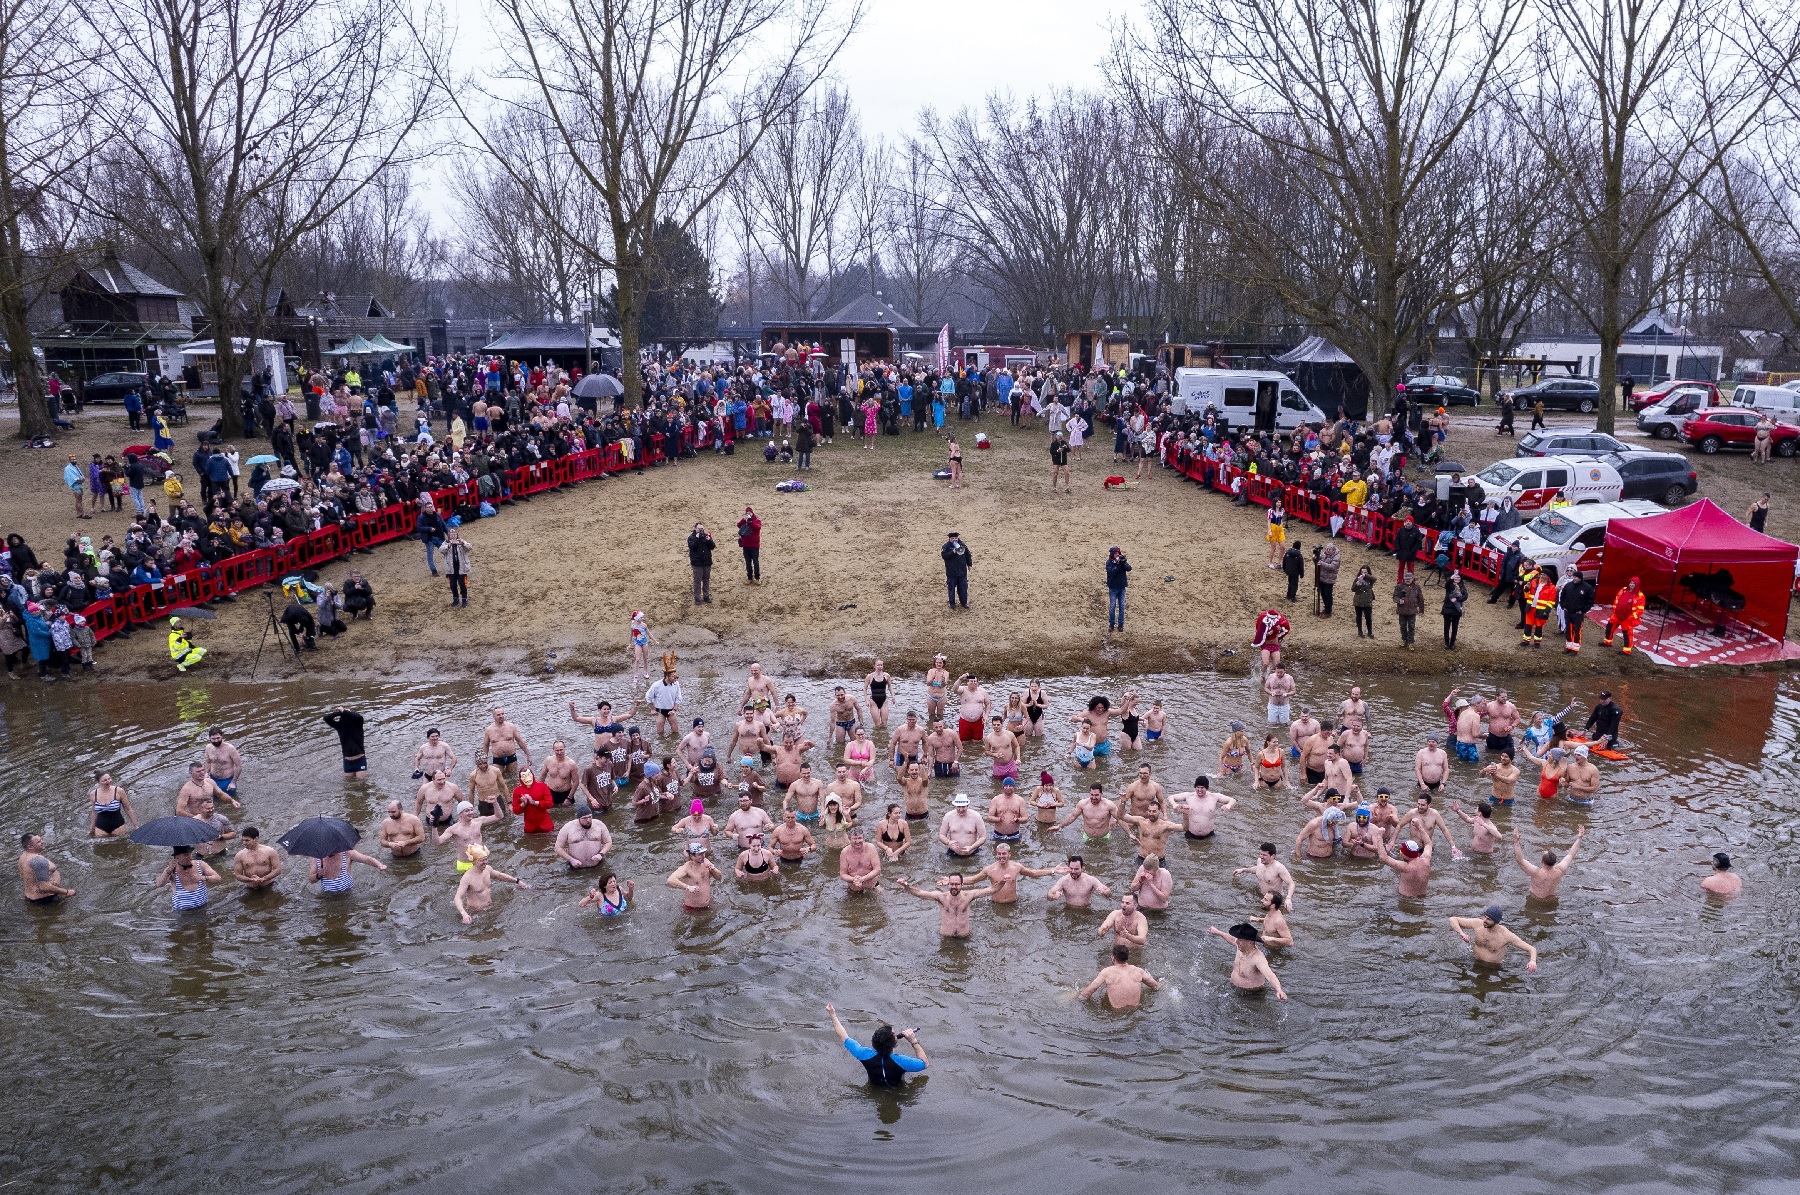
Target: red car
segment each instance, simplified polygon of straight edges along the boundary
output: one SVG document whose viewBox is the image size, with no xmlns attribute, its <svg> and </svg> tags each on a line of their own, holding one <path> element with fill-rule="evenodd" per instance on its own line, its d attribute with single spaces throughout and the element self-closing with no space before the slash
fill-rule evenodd
<svg viewBox="0 0 1800 1195">
<path fill-rule="evenodd" d="M 1725 401 L 1720 395 L 1717 385 L 1711 382 L 1699 381 L 1669 380 L 1645 390 L 1634 390 L 1629 402 L 1629 409 L 1635 413 L 1639 413 L 1676 390 L 1690 388 L 1700 388 L 1709 392 L 1704 404 L 1709 407 L 1724 405 Z"/>
<path fill-rule="evenodd" d="M 1703 454 L 1712 455 L 1727 447 L 1752 448 L 1760 415 L 1757 411 L 1735 408 L 1718 408 L 1696 413 L 1685 422 L 1682 431 L 1689 443 L 1696 445 Z M 1778 423 L 1773 426 L 1772 454 L 1782 457 L 1793 457 L 1800 446 L 1800 429 L 1792 425 Z"/>
</svg>

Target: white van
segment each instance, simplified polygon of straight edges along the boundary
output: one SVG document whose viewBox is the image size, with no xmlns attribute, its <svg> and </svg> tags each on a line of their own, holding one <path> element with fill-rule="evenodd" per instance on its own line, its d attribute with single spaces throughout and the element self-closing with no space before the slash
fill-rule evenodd
<svg viewBox="0 0 1800 1195">
<path fill-rule="evenodd" d="M 1730 405 L 1764 412 L 1777 421 L 1793 422 L 1800 418 L 1800 391 L 1775 386 L 1761 385 L 1740 385 L 1735 388 Z"/>
<path fill-rule="evenodd" d="M 1482 498 L 1497 501 L 1509 497 L 1520 514 L 1528 516 L 1546 510 L 1559 493 L 1574 503 L 1611 503 L 1620 500 L 1623 480 L 1617 470 L 1605 461 L 1556 456 L 1514 458 L 1493 463 L 1470 479 L 1480 489 Z"/>
<path fill-rule="evenodd" d="M 1184 368 L 1175 370 L 1175 387 L 1172 408 L 1176 413 L 1204 414 L 1208 407 L 1215 409 L 1219 422 L 1232 429 L 1292 431 L 1303 424 L 1326 424 L 1328 418 L 1302 393 L 1292 380 L 1279 372 L 1235 370 L 1215 368 Z"/>
</svg>

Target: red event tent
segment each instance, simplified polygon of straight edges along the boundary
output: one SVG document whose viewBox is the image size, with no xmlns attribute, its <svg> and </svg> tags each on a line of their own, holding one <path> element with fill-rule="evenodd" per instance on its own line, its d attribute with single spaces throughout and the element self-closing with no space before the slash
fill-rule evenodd
<svg viewBox="0 0 1800 1195">
<path fill-rule="evenodd" d="M 1609 521 L 1597 594 L 1601 604 L 1610 604 L 1619 588 L 1635 575 L 1649 603 L 1663 601 L 1709 623 L 1723 620 L 1718 606 L 1700 601 L 1692 585 L 1682 585 L 1684 580 L 1725 588 L 1726 578 L 1712 575 L 1729 572 L 1729 589 L 1744 599 L 1742 610 L 1729 610 L 1724 617 L 1781 641 L 1785 636 L 1799 547 L 1749 528 L 1711 501 L 1704 499 L 1677 510 L 1644 518 Z"/>
</svg>

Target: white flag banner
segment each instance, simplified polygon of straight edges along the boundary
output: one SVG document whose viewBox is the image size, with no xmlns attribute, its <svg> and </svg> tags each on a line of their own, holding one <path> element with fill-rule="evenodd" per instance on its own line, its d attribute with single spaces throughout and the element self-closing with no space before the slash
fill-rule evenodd
<svg viewBox="0 0 1800 1195">
<path fill-rule="evenodd" d="M 950 360 L 950 326 L 946 323 L 941 329 L 937 340 L 938 358 L 938 368 L 940 373 L 948 371 Z"/>
</svg>

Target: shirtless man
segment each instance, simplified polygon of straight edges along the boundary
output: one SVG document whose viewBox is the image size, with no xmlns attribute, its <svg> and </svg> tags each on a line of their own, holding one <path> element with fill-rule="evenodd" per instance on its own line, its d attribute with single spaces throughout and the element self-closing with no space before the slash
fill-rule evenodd
<svg viewBox="0 0 1800 1195">
<path fill-rule="evenodd" d="M 1340 729 L 1337 736 L 1337 744 L 1341 757 L 1346 763 L 1353 777 L 1360 776 L 1368 759 L 1370 739 L 1369 732 L 1365 726 L 1345 726 Z"/>
<path fill-rule="evenodd" d="M 988 824 L 970 808 L 970 800 L 966 793 L 957 793 L 952 800 L 952 808 L 941 821 L 937 837 L 939 842 L 945 846 L 947 855 L 954 858 L 970 858 L 976 856 L 988 837 Z"/>
<path fill-rule="evenodd" d="M 1127 825 L 1127 832 L 1136 844 L 1139 863 L 1153 856 L 1159 858 L 1165 857 L 1167 836 L 1171 831 L 1183 829 L 1182 824 L 1168 819 L 1163 812 L 1162 805 L 1156 801 L 1151 801 L 1145 816 L 1128 813 L 1122 814 L 1119 820 Z"/>
<path fill-rule="evenodd" d="M 1589 748 L 1585 745 L 1574 745 L 1566 762 L 1562 775 L 1567 798 L 1572 804 L 1591 805 L 1601 783 L 1600 770 L 1589 760 Z"/>
<path fill-rule="evenodd" d="M 1288 723 L 1291 698 L 1297 687 L 1293 678 L 1278 662 L 1266 675 L 1263 687 L 1267 700 L 1267 723 L 1272 726 Z"/>
<path fill-rule="evenodd" d="M 1140 909 L 1167 910 L 1172 893 L 1173 881 L 1172 873 L 1163 865 L 1159 855 L 1152 853 L 1145 856 L 1129 885 Z"/>
<path fill-rule="evenodd" d="M 1262 916 L 1250 918 L 1251 922 L 1260 923 L 1261 940 L 1266 946 L 1285 947 L 1293 945 L 1293 934 L 1283 911 L 1283 899 L 1279 893 L 1262 893 L 1261 902 L 1264 912 Z"/>
<path fill-rule="evenodd" d="M 1287 995 L 1258 945 L 1262 940 L 1260 930 L 1248 923 L 1238 923 L 1225 932 L 1213 926 L 1208 927 L 1207 933 L 1233 942 L 1236 950 L 1230 980 L 1234 987 L 1247 992 L 1261 992 L 1266 986 L 1274 989 L 1277 1000 L 1286 1001 Z"/>
<path fill-rule="evenodd" d="M 1511 806 L 1515 801 L 1516 783 L 1521 773 L 1519 768 L 1515 765 L 1512 750 L 1501 751 L 1499 758 L 1482 769 L 1482 775 L 1491 779 L 1492 804 L 1499 806 Z"/>
<path fill-rule="evenodd" d="M 726 819 L 724 831 L 734 839 L 740 850 L 745 849 L 750 835 L 757 834 L 766 837 L 775 829 L 773 820 L 765 809 L 752 804 L 749 794 L 739 793 L 736 808 Z"/>
<path fill-rule="evenodd" d="M 1018 793 L 1015 781 L 1008 777 L 1003 783 L 1001 792 L 993 797 L 984 816 L 992 828 L 992 836 L 997 844 L 1021 840 L 1023 821 L 1029 816 L 1030 810 L 1024 799 Z"/>
<path fill-rule="evenodd" d="M 491 868 L 488 864 L 489 849 L 477 842 L 467 846 L 468 861 L 458 885 L 454 902 L 464 924 L 473 924 L 473 913 L 485 911 L 491 906 L 492 883 L 496 880 L 514 884 L 520 889 L 530 888 L 526 881 Z"/>
<path fill-rule="evenodd" d="M 781 823 L 773 830 L 772 838 L 780 864 L 796 865 L 801 863 L 806 855 L 818 849 L 811 831 L 808 827 L 798 824 L 793 809 L 784 809 Z"/>
<path fill-rule="evenodd" d="M 440 771 L 449 774 L 454 771 L 456 757 L 452 748 L 442 740 L 440 729 L 433 727 L 427 730 L 425 740 L 417 750 L 414 761 L 413 778 L 418 779 L 431 776 Z"/>
<path fill-rule="evenodd" d="M 415 798 L 414 816 L 428 820 L 434 827 L 448 825 L 454 818 L 454 810 L 462 799 L 462 791 L 450 781 L 446 772 L 438 769 L 419 789 Z"/>
<path fill-rule="evenodd" d="M 205 772 L 205 766 L 201 763 L 190 764 L 188 779 L 178 791 L 175 802 L 175 813 L 182 816 L 195 816 L 202 801 L 209 798 L 216 802 L 221 799 L 239 810 L 244 807 Z"/>
<path fill-rule="evenodd" d="M 1289 724 L 1290 754 L 1297 760 L 1305 760 L 1305 744 L 1319 732 L 1323 725 L 1312 713 L 1309 709 L 1303 707 L 1298 718 L 1293 719 Z"/>
<path fill-rule="evenodd" d="M 950 682 L 950 677 L 944 665 L 947 661 L 947 656 L 939 654 L 934 656 L 933 667 L 926 673 L 925 680 L 927 691 L 927 708 L 925 718 L 927 722 L 935 725 L 943 717 L 945 706 L 945 695 Z"/>
<path fill-rule="evenodd" d="M 1434 793 L 1440 789 L 1446 776 L 1448 767 L 1448 756 L 1440 745 L 1438 736 L 1432 735 L 1427 737 L 1427 744 L 1416 753 L 1414 772 L 1419 788 L 1428 793 Z"/>
<path fill-rule="evenodd" d="M 1138 908 L 1135 895 L 1129 892 L 1121 896 L 1119 908 L 1111 912 L 1096 929 L 1096 936 L 1114 935 L 1114 944 L 1141 948 L 1146 944 L 1148 933 L 1148 920 Z"/>
<path fill-rule="evenodd" d="M 1158 742 L 1163 736 L 1167 727 L 1167 715 L 1160 699 L 1154 699 L 1143 720 L 1146 743 Z"/>
<path fill-rule="evenodd" d="M 713 880 L 722 878 L 722 874 L 706 855 L 706 847 L 698 841 L 688 842 L 683 863 L 665 879 L 666 886 L 683 891 L 683 911 L 696 911 L 707 908 L 710 904 Z"/>
<path fill-rule="evenodd" d="M 1213 837 L 1216 832 L 1216 817 L 1219 812 L 1235 810 L 1235 798 L 1221 794 L 1214 794 L 1210 791 L 1208 776 L 1196 776 L 1194 791 L 1175 794 L 1171 799 L 1171 806 L 1183 814 L 1185 835 L 1190 839 L 1203 840 Z"/>
<path fill-rule="evenodd" d="M 1306 823 L 1296 839 L 1294 847 L 1295 858 L 1329 859 L 1335 856 L 1337 844 L 1346 820 L 1342 810 L 1333 806 L 1326 809 Z"/>
<path fill-rule="evenodd" d="M 1314 797 L 1327 790 L 1334 790 L 1347 799 L 1361 800 L 1361 791 L 1355 782 L 1354 774 L 1336 742 L 1328 742 L 1324 752 L 1321 770 L 1322 777 L 1308 793 L 1304 794 L 1303 799 Z"/>
<path fill-rule="evenodd" d="M 727 753 L 731 757 L 740 757 L 746 754 L 757 754 L 765 764 L 773 758 L 763 718 L 747 705 L 734 725 Z"/>
<path fill-rule="evenodd" d="M 1057 880 L 1046 894 L 1046 899 L 1053 901 L 1061 899 L 1068 908 L 1089 908 L 1094 896 L 1111 896 L 1111 888 L 1094 875 L 1085 872 L 1083 856 L 1073 854 L 1068 856 L 1066 864 L 1066 873 Z"/>
<path fill-rule="evenodd" d="M 859 703 L 848 695 L 844 686 L 839 685 L 835 687 L 828 711 L 832 726 L 827 743 L 834 746 L 848 741 L 851 733 L 861 721 L 861 712 Z"/>
<path fill-rule="evenodd" d="M 219 788 L 230 798 L 235 798 L 237 793 L 237 782 L 243 770 L 242 758 L 236 746 L 226 740 L 220 728 L 214 727 L 209 730 L 209 740 L 203 754 L 207 773 Z"/>
<path fill-rule="evenodd" d="M 1467 702 L 1453 707 L 1455 722 L 1455 749 L 1457 758 L 1465 762 L 1475 762 L 1479 761 L 1482 714 L 1485 704 L 1478 702 Z"/>
<path fill-rule="evenodd" d="M 1490 803 L 1482 802 L 1476 808 L 1476 814 L 1472 815 L 1463 811 L 1459 801 L 1452 799 L 1451 806 L 1454 813 L 1472 827 L 1471 853 L 1482 854 L 1491 854 L 1502 839 L 1502 835 L 1492 820 L 1493 807 Z"/>
<path fill-rule="evenodd" d="M 741 705 L 754 708 L 761 702 L 772 708 L 777 700 L 777 686 L 772 679 L 764 675 L 759 662 L 752 662 L 749 666 L 749 674 Z"/>
<path fill-rule="evenodd" d="M 1560 883 L 1574 861 L 1586 827 L 1577 827 L 1571 846 L 1559 862 L 1555 852 L 1547 850 L 1542 853 L 1539 864 L 1533 864 L 1526 859 L 1518 830 L 1513 830 L 1513 844 L 1515 859 L 1518 865 L 1529 876 L 1529 891 L 1531 899 L 1547 901 L 1556 899 Z"/>
<path fill-rule="evenodd" d="M 1085 1001 L 1096 991 L 1104 987 L 1106 991 L 1106 999 L 1112 1008 L 1120 1010 L 1140 1007 L 1143 986 L 1157 991 L 1158 982 L 1149 972 L 1129 962 L 1129 946 L 1115 945 L 1112 951 L 1113 963 L 1101 969 L 1094 978 L 1079 994 L 1078 998 Z"/>
<path fill-rule="evenodd" d="M 1741 893 L 1743 885 L 1742 877 L 1731 870 L 1732 860 L 1727 852 L 1716 852 L 1712 857 L 1711 865 L 1714 871 L 1701 882 L 1700 887 L 1709 894 L 1729 900 L 1734 898 Z"/>
<path fill-rule="evenodd" d="M 62 886 L 59 868 L 42 853 L 44 844 L 42 836 L 26 832 L 20 836 L 21 853 L 17 861 L 17 869 L 21 880 L 24 897 L 28 903 L 40 905 L 54 904 L 63 898 L 76 896 L 76 890 Z"/>
<path fill-rule="evenodd" d="M 1260 891 L 1265 893 L 1276 892 L 1282 894 L 1286 908 L 1292 909 L 1295 882 L 1287 868 L 1277 857 L 1276 848 L 1272 842 L 1260 843 L 1258 861 L 1251 866 L 1234 869 L 1231 875 L 1233 879 L 1246 872 L 1254 873 Z"/>
<path fill-rule="evenodd" d="M 1119 804 L 1124 813 L 1142 816 L 1147 815 L 1153 805 L 1159 809 L 1167 805 L 1163 787 L 1152 778 L 1152 771 L 1147 763 L 1137 767 L 1136 778 L 1122 790 Z"/>
<path fill-rule="evenodd" d="M 862 783 L 849 774 L 849 767 L 841 764 L 835 767 L 832 781 L 826 785 L 825 791 L 829 794 L 837 796 L 847 819 L 853 821 L 866 798 Z"/>
<path fill-rule="evenodd" d="M 393 858 L 409 857 L 418 853 L 425 841 L 426 833 L 424 824 L 417 815 L 406 813 L 399 800 L 390 800 L 387 804 L 387 816 L 382 820 L 378 836 L 379 845 L 388 850 Z"/>
<path fill-rule="evenodd" d="M 817 744 L 802 737 L 795 740 L 775 744 L 773 749 L 775 778 L 777 786 L 790 786 L 809 769 L 803 762 L 803 756 Z"/>
<path fill-rule="evenodd" d="M 1463 859 L 1463 855 L 1455 843 L 1447 823 L 1439 811 L 1432 807 L 1432 799 L 1429 793 L 1420 793 L 1416 800 L 1415 808 L 1407 813 L 1398 823 L 1393 833 L 1388 836 L 1390 844 L 1410 825 L 1416 828 L 1417 835 L 1428 842 L 1434 833 L 1441 832 L 1451 851 L 1453 859 Z"/>
<path fill-rule="evenodd" d="M 506 816 L 508 808 L 507 802 L 501 799 L 504 777 L 501 769 L 492 765 L 487 755 L 478 755 L 475 766 L 467 778 L 468 796 L 475 801 L 478 812 L 483 816 L 498 814 L 502 820 Z"/>
<path fill-rule="evenodd" d="M 920 760 L 923 756 L 927 730 L 920 725 L 916 711 L 909 710 L 902 725 L 893 729 L 890 735 L 890 744 L 892 751 L 892 766 L 896 772 L 903 770 L 907 764 Z"/>
<path fill-rule="evenodd" d="M 924 745 L 931 758 L 933 775 L 940 778 L 960 776 L 960 765 L 958 758 L 961 741 L 956 730 L 943 721 L 934 724 L 933 731 L 924 739 Z"/>
<path fill-rule="evenodd" d="M 984 753 L 990 758 L 992 778 L 996 780 L 1010 780 L 1015 782 L 1018 778 L 1021 753 L 1019 739 L 1004 725 L 1003 714 L 991 714 L 991 727 L 982 739 Z"/>
<path fill-rule="evenodd" d="M 1083 825 L 1083 837 L 1085 842 L 1100 842 L 1108 839 L 1111 829 L 1119 820 L 1119 811 L 1116 803 L 1104 797 L 1102 787 L 1098 784 L 1092 784 L 1084 800 L 1078 801 L 1069 815 L 1052 828 L 1058 832 L 1079 819 Z"/>
<path fill-rule="evenodd" d="M 814 775 L 810 764 L 801 764 L 799 774 L 787 786 L 781 806 L 783 812 L 794 811 L 800 824 L 811 826 L 818 823 L 824 786 Z"/>
<path fill-rule="evenodd" d="M 997 842 L 995 848 L 996 860 L 969 877 L 971 881 L 987 881 L 995 889 L 991 900 L 996 904 L 1007 904 L 1016 903 L 1018 899 L 1017 882 L 1020 877 L 1040 878 L 1057 873 L 1067 868 L 1035 869 L 1016 862 L 1012 859 L 1011 846 L 1004 842 Z"/>
<path fill-rule="evenodd" d="M 972 932 L 970 908 L 975 900 L 993 896 L 994 890 L 991 886 L 973 889 L 965 889 L 961 875 L 953 874 L 943 880 L 944 888 L 935 892 L 917 889 L 907 877 L 897 881 L 897 887 L 914 896 L 937 903 L 940 907 L 940 933 L 942 937 L 956 939 L 968 938 Z"/>
<path fill-rule="evenodd" d="M 591 807 L 584 803 L 579 807 L 576 818 L 565 823 L 559 830 L 554 843 L 554 853 L 574 871 L 601 866 L 612 847 L 612 837 L 607 827 L 595 818 Z"/>
<path fill-rule="evenodd" d="M 1510 700 L 1507 690 L 1501 689 L 1481 709 L 1487 720 L 1486 747 L 1489 752 L 1504 752 L 1511 756 L 1516 750 L 1511 733 L 1521 720 L 1517 706 Z"/>
<path fill-rule="evenodd" d="M 1367 724 L 1367 704 L 1363 698 L 1360 686 L 1352 686 L 1348 697 L 1340 704 L 1337 720 L 1341 728 L 1347 730 L 1351 729 L 1366 730 Z"/>
<path fill-rule="evenodd" d="M 1392 857 L 1385 841 L 1377 856 L 1378 861 L 1395 871 L 1398 877 L 1398 892 L 1401 897 L 1418 899 L 1426 896 L 1431 871 L 1432 841 L 1427 836 L 1422 843 L 1412 839 L 1403 840 L 1398 845 L 1402 856 L 1399 860 Z"/>
<path fill-rule="evenodd" d="M 467 873 L 474 857 L 472 848 L 481 846 L 484 858 L 486 849 L 483 843 L 483 831 L 486 826 L 502 821 L 500 813 L 477 817 L 474 805 L 465 800 L 456 805 L 456 820 L 435 835 L 435 842 L 440 845 L 453 840 L 457 845 L 456 871 Z"/>
<path fill-rule="evenodd" d="M 903 793 L 904 814 L 907 820 L 923 820 L 929 817 L 929 789 L 930 777 L 922 764 L 914 762 L 907 765 L 897 781 Z"/>
<path fill-rule="evenodd" d="M 866 840 L 864 830 L 853 826 L 849 831 L 848 842 L 839 855 L 840 877 L 850 892 L 878 892 L 878 882 L 881 869 L 880 854 Z"/>
<path fill-rule="evenodd" d="M 532 754 L 517 725 L 507 720 L 503 708 L 496 705 L 493 709 L 493 721 L 484 728 L 480 754 L 486 756 L 493 765 L 499 769 L 508 789 L 516 783 L 519 758 L 522 754 L 528 766 L 533 766 Z"/>
<path fill-rule="evenodd" d="M 573 805 L 580 782 L 580 768 L 576 761 L 568 756 L 565 742 L 559 738 L 553 742 L 550 754 L 537 777 L 551 792 L 552 806 Z"/>
<path fill-rule="evenodd" d="M 1379 852 L 1381 831 L 1371 824 L 1373 813 L 1367 804 L 1356 806 L 1350 823 L 1345 829 L 1343 841 L 1351 857 L 1361 859 L 1375 858 Z"/>
<path fill-rule="evenodd" d="M 990 700 L 987 690 L 979 682 L 975 674 L 969 673 L 959 677 L 956 686 L 956 693 L 958 704 L 958 720 L 957 731 L 960 742 L 981 741 L 990 714 Z"/>
<path fill-rule="evenodd" d="M 1537 952 L 1535 948 L 1502 925 L 1503 911 L 1497 904 L 1485 909 L 1480 918 L 1452 917 L 1448 919 L 1451 927 L 1465 943 L 1472 944 L 1474 961 L 1485 966 L 1500 967 L 1509 948 L 1516 947 L 1528 952 L 1527 972 L 1537 972 Z"/>
<path fill-rule="evenodd" d="M 1317 785 L 1330 782 L 1325 770 L 1328 758 L 1337 747 L 1330 723 L 1319 723 L 1315 722 L 1316 729 L 1297 743 L 1299 763 L 1308 784 Z M 1345 764 L 1340 771 L 1347 782 L 1350 778 L 1349 767 Z M 1348 790 L 1340 786 L 1340 793 Z"/>
<path fill-rule="evenodd" d="M 692 721 L 690 730 L 678 743 L 678 753 L 690 768 L 696 767 L 712 743 L 703 717 L 695 717 Z"/>
<path fill-rule="evenodd" d="M 1395 832 L 1400 824 L 1400 814 L 1398 808 L 1392 803 L 1390 790 L 1385 786 L 1380 786 L 1377 790 L 1375 802 L 1371 810 L 1371 824 L 1391 842 L 1395 836 Z"/>
<path fill-rule="evenodd" d="M 250 890 L 260 890 L 272 887 L 282 870 L 283 865 L 279 853 L 273 848 L 261 842 L 259 830 L 255 827 L 246 827 L 241 836 L 242 847 L 233 857 L 231 868 L 234 878 Z M 398 807 L 399 802 L 389 802 L 390 810 Z"/>
</svg>

